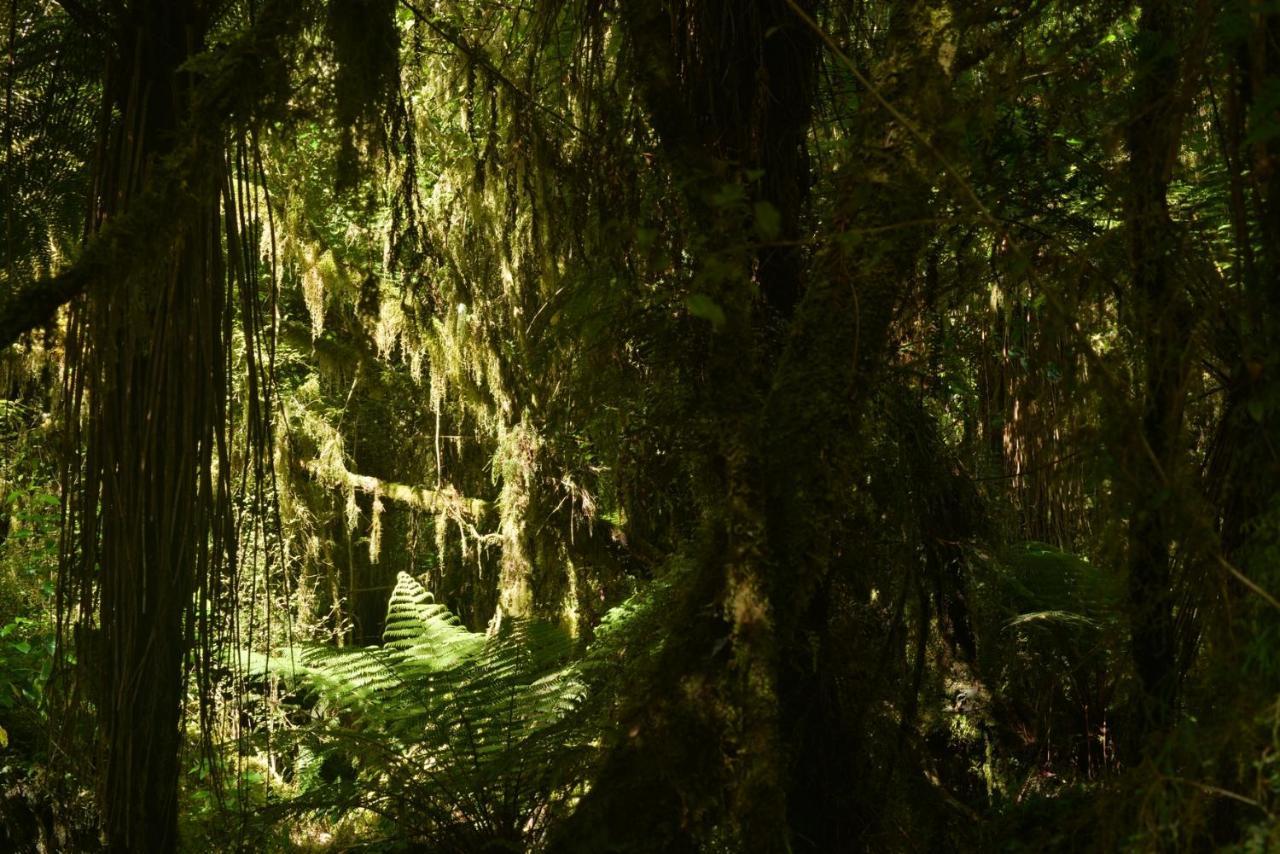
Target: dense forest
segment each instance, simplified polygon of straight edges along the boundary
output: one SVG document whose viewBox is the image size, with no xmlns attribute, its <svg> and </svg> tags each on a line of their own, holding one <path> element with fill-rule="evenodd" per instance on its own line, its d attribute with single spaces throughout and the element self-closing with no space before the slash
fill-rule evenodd
<svg viewBox="0 0 1280 854">
<path fill-rule="evenodd" d="M 0 851 L 557 852 L 1278 851 L 1280 838 L 1280 1 L 1232 0 L 0 0 Z"/>
</svg>

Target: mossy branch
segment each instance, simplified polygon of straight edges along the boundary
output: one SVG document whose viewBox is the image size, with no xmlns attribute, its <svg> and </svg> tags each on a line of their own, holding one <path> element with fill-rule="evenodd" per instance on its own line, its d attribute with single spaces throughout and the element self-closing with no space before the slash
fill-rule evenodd
<svg viewBox="0 0 1280 854">
<path fill-rule="evenodd" d="M 19 289 L 0 305 L 0 349 L 6 348 L 27 332 L 48 323 L 59 308 L 84 290 L 93 277 L 89 271 L 93 267 L 83 255 L 81 261 L 57 275 L 32 282 Z"/>
<path fill-rule="evenodd" d="M 445 513 L 453 517 L 474 521 L 483 518 L 490 513 L 492 506 L 489 501 L 461 496 L 453 487 L 430 488 L 387 481 L 371 476 L 353 473 L 345 469 L 323 464 L 319 459 L 298 463 L 304 470 L 319 481 L 328 485 L 350 489 L 396 501 L 429 513 Z"/>
</svg>

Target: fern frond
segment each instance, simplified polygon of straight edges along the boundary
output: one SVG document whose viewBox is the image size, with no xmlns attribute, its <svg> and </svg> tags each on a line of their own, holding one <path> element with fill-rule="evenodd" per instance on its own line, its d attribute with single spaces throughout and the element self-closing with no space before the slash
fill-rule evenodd
<svg viewBox="0 0 1280 854">
<path fill-rule="evenodd" d="M 408 574 L 402 572 L 398 576 L 388 607 L 383 644 L 396 655 L 401 666 L 412 670 L 437 671 L 456 666 L 478 654 L 483 647 L 485 639 L 483 634 L 470 632 L 444 605 L 434 602 L 429 592 Z"/>
</svg>

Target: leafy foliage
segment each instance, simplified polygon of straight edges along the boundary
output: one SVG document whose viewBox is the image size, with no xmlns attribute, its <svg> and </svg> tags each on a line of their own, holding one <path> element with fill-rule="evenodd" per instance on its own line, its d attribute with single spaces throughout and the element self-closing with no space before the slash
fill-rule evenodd
<svg viewBox="0 0 1280 854">
<path fill-rule="evenodd" d="M 0 332 L 30 330 L 24 299 L 52 305 L 83 289 L 71 314 L 0 358 L 0 675 L 0 725 L 23 785 L 49 780 L 37 738 L 60 690 L 78 697 L 121 761 L 154 755 L 165 769 L 124 775 L 163 788 L 129 803 L 160 804 L 180 766 L 188 846 L 216 847 L 224 814 L 243 817 L 241 847 L 326 849 L 362 844 L 458 851 L 1215 850 L 1275 847 L 1280 589 L 1280 291 L 1280 6 L 1276 2 L 828 0 L 324 0 L 255 2 L 0 2 L 6 46 Z M 163 653 L 165 679 L 61 677 L 44 667 L 48 646 L 116 665 L 138 649 Z M 107 832 L 154 824 L 117 794 L 109 763 L 84 763 L 84 779 L 99 778 Z M 62 613 L 91 631 L 60 637 L 47 612 L 53 562 L 83 557 Z M 167 641 L 141 643 L 132 604 L 172 582 Z M 104 706 L 128 684 L 155 703 Z M 200 690 L 178 702 L 184 672 L 198 674 Z"/>
</svg>

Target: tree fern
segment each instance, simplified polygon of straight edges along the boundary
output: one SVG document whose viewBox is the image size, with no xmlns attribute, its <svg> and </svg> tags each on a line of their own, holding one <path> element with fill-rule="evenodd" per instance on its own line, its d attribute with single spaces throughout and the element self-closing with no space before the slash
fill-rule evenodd
<svg viewBox="0 0 1280 854">
<path fill-rule="evenodd" d="M 1085 770 L 1104 767 L 1115 751 L 1110 739 L 1115 726 L 1109 723 L 1118 685 L 1119 651 L 1123 648 L 1122 580 L 1107 568 L 1042 543 L 1030 542 L 1006 547 L 995 560 L 976 565 L 979 595 L 975 618 L 979 641 L 978 670 L 995 699 L 989 711 L 1002 722 L 1001 732 L 1019 732 L 1015 747 L 1024 762 L 1045 765 L 1052 757 Z"/>
<path fill-rule="evenodd" d="M 469 631 L 418 583 L 402 572 L 391 597 L 383 646 L 341 649 L 314 645 L 252 662 L 255 669 L 272 671 L 316 695 L 316 723 L 296 733 L 314 766 L 316 756 L 335 758 L 354 770 L 353 780 L 329 782 L 322 799 L 331 803 L 348 799 L 392 820 L 404 837 L 445 851 L 522 850 L 537 844 L 550 816 L 577 789 L 589 740 L 578 713 L 584 691 L 571 659 L 573 640 L 557 626 L 512 620 L 490 635 Z M 315 807 L 320 799 L 304 795 L 298 806 Z"/>
</svg>

